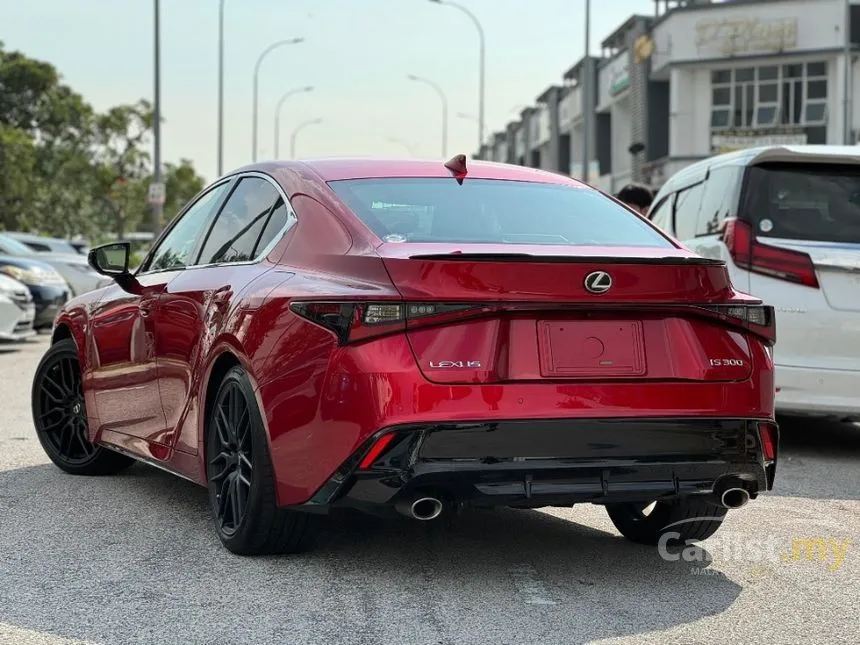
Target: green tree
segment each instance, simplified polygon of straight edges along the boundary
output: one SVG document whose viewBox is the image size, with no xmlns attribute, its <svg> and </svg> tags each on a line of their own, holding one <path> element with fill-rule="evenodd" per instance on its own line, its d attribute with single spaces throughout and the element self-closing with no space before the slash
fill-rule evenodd
<svg viewBox="0 0 860 645">
<path fill-rule="evenodd" d="M 145 100 L 115 107 L 102 114 L 96 114 L 83 98 L 66 85 L 54 65 L 29 58 L 20 52 L 6 51 L 0 41 L 0 228 L 7 230 L 31 230 L 64 237 L 82 234 L 92 238 L 109 231 L 121 237 L 132 230 L 148 230 L 150 221 L 146 195 L 152 179 L 151 159 L 148 152 L 154 118 L 151 104 Z M 204 184 L 189 160 L 183 160 L 178 164 L 165 164 L 163 171 L 167 192 L 166 217 L 171 218 Z"/>
</svg>

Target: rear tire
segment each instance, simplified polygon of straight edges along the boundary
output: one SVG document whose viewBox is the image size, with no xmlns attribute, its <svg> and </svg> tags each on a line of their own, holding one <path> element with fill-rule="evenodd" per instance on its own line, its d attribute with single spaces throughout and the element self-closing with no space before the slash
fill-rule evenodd
<svg viewBox="0 0 860 645">
<path fill-rule="evenodd" d="M 206 443 L 206 465 L 210 504 L 219 538 L 227 549 L 237 555 L 267 555 L 303 552 L 312 547 L 320 527 L 320 518 L 315 515 L 277 507 L 274 474 L 265 428 L 250 381 L 244 371 L 239 366 L 231 368 L 223 379 L 207 418 Z"/>
<path fill-rule="evenodd" d="M 48 457 L 58 468 L 70 474 L 96 476 L 113 475 L 135 464 L 134 460 L 90 441 L 88 420 L 82 386 L 82 380 L 76 345 L 71 339 L 63 339 L 51 346 L 40 361 L 34 377 L 31 395 L 32 413 L 37 437 Z"/>
<path fill-rule="evenodd" d="M 647 545 L 658 545 L 662 536 L 667 535 L 667 544 L 685 544 L 687 540 L 700 541 L 712 536 L 719 529 L 728 510 L 701 496 L 689 496 L 670 502 L 656 502 L 652 511 L 646 514 L 642 511 L 649 505 L 632 503 L 606 505 L 606 509 L 610 519 L 620 533 L 630 541 Z"/>
</svg>

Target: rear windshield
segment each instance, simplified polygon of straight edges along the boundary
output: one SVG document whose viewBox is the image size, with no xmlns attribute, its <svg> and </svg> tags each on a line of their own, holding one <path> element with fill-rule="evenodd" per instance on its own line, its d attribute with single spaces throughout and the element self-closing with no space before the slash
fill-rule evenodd
<svg viewBox="0 0 860 645">
<path fill-rule="evenodd" d="M 747 197 L 743 217 L 753 225 L 758 237 L 842 243 L 860 243 L 860 166 L 847 167 L 819 164 L 794 164 L 752 167 L 749 172 L 746 190 Z"/>
<path fill-rule="evenodd" d="M 329 181 L 332 189 L 379 238 L 388 242 L 462 243 L 626 246 L 674 248 L 671 243 L 644 221 L 597 191 L 566 186 L 540 183 L 466 178 L 462 185 L 452 178 L 387 178 Z"/>
</svg>

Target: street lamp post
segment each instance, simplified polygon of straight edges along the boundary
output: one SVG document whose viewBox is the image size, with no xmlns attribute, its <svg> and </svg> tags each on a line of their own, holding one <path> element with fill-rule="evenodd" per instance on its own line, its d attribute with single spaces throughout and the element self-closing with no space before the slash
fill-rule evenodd
<svg viewBox="0 0 860 645">
<path fill-rule="evenodd" d="M 219 25 L 218 48 L 218 99 L 217 118 L 218 122 L 217 127 L 217 176 L 220 177 L 223 173 L 223 142 L 224 120 L 224 90 L 223 86 L 224 80 L 224 10 L 225 0 L 220 0 L 219 5 Z"/>
<path fill-rule="evenodd" d="M 582 84 L 583 104 L 583 142 L 582 149 L 583 153 L 582 172 L 582 181 L 588 183 L 590 166 L 589 161 L 590 152 L 589 147 L 592 124 L 594 100 L 592 95 L 594 75 L 592 68 L 590 54 L 590 0 L 585 0 L 585 56 L 583 69 L 584 79 Z"/>
<path fill-rule="evenodd" d="M 295 159 L 296 138 L 299 133 L 300 132 L 307 127 L 318 124 L 322 123 L 322 119 L 317 118 L 317 119 L 308 120 L 298 125 L 293 131 L 291 136 L 290 151 L 291 159 Z"/>
<path fill-rule="evenodd" d="M 154 86 L 153 109 L 153 137 L 154 141 L 153 160 L 153 183 L 160 186 L 163 181 L 161 162 L 161 116 L 160 59 L 160 0 L 154 0 Z M 152 195 L 152 228 L 155 238 L 160 233 L 164 207 L 164 198 L 163 190 L 161 195 Z"/>
<path fill-rule="evenodd" d="M 399 145 L 406 149 L 410 155 L 410 156 L 415 157 L 415 147 L 408 142 L 402 139 L 395 137 L 389 137 L 388 141 Z"/>
<path fill-rule="evenodd" d="M 429 0 L 432 2 L 450 6 L 459 10 L 468 16 L 475 26 L 478 32 L 479 38 L 479 104 L 478 125 L 479 135 L 478 150 L 483 146 L 485 138 L 485 65 L 486 58 L 485 51 L 485 34 L 481 23 L 475 15 L 466 7 L 450 0 Z"/>
<path fill-rule="evenodd" d="M 279 41 L 272 44 L 261 53 L 256 62 L 254 70 L 253 85 L 253 95 L 252 136 L 252 161 L 257 162 L 258 130 L 258 86 L 260 66 L 267 55 L 277 48 L 282 46 L 299 44 L 303 42 L 304 38 L 293 38 Z"/>
<path fill-rule="evenodd" d="M 274 147 L 275 159 L 279 158 L 280 130 L 280 119 L 282 106 L 287 99 L 297 94 L 312 92 L 315 88 L 311 86 L 293 89 L 285 93 L 279 100 L 276 106 L 275 112 L 274 131 Z"/>
<path fill-rule="evenodd" d="M 407 78 L 412 81 L 423 83 L 434 89 L 440 98 L 442 105 L 442 156 L 444 159 L 447 155 L 448 121 L 448 101 L 446 95 L 439 85 L 425 78 L 410 74 Z"/>
</svg>

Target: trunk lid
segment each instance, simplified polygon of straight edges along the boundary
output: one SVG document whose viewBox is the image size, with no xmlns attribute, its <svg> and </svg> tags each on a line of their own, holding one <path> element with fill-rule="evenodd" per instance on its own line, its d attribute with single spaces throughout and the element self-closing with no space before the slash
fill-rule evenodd
<svg viewBox="0 0 860 645">
<path fill-rule="evenodd" d="M 395 286 L 406 300 L 491 301 L 510 301 L 588 303 L 604 302 L 621 303 L 724 303 L 735 296 L 724 262 L 700 257 L 689 251 L 678 249 L 627 247 L 552 246 L 472 244 L 394 244 L 381 245 L 377 250 Z M 604 272 L 610 275 L 611 285 L 604 293 L 596 294 L 586 290 L 585 278 L 595 272 Z"/>
<path fill-rule="evenodd" d="M 448 384 L 562 380 L 638 380 L 737 381 L 750 377 L 754 359 L 750 344 L 744 332 L 698 314 L 689 305 L 723 304 L 739 296 L 731 286 L 724 262 L 701 258 L 685 250 L 585 247 L 570 255 L 571 247 L 499 245 L 388 244 L 377 249 L 394 284 L 407 303 L 477 303 L 477 309 L 406 327 L 408 341 L 421 371 L 429 381 Z M 586 286 L 586 277 L 595 272 L 609 273 L 612 285 L 603 293 L 591 293 Z"/>
</svg>

